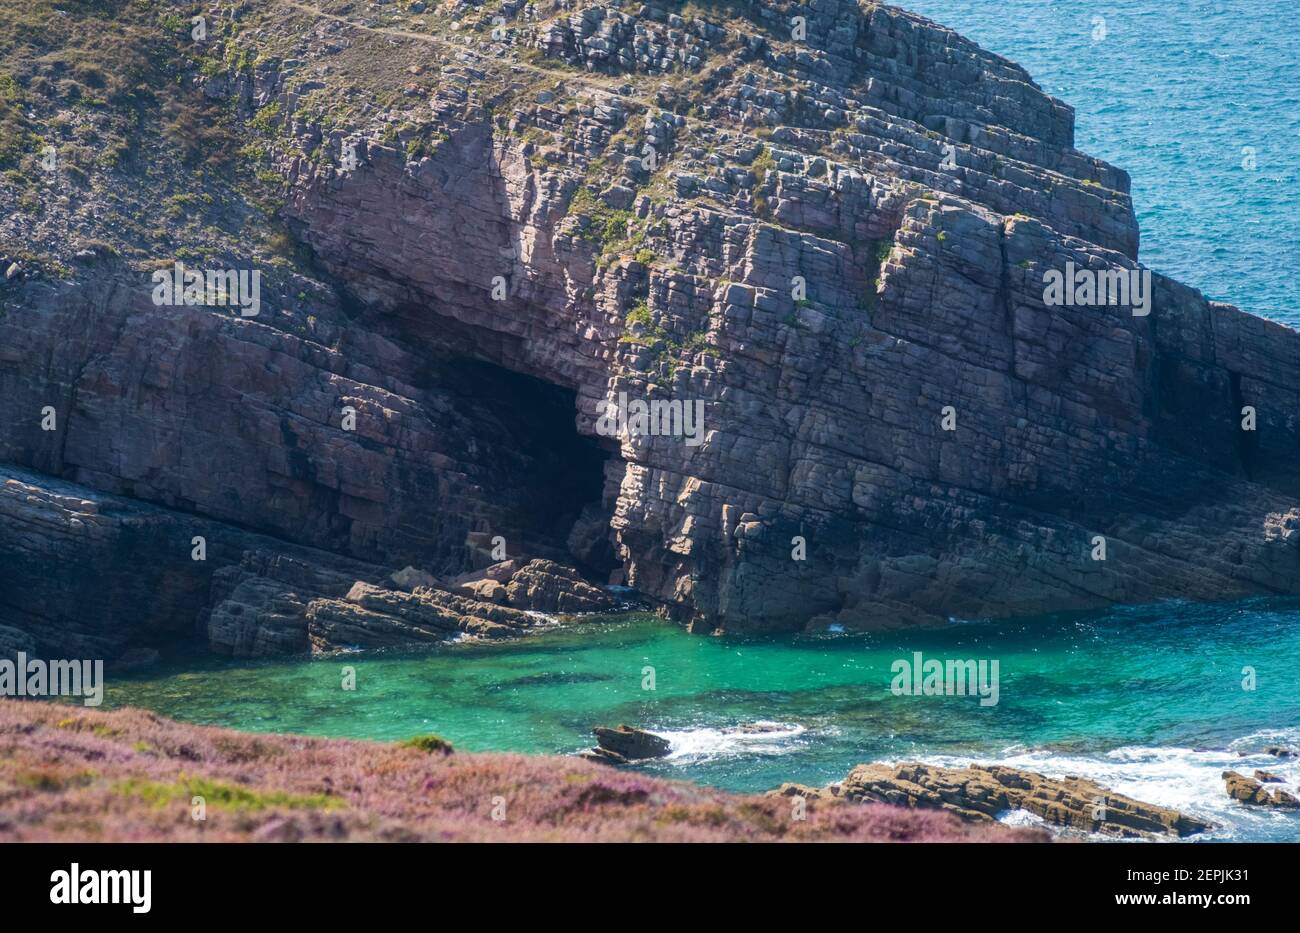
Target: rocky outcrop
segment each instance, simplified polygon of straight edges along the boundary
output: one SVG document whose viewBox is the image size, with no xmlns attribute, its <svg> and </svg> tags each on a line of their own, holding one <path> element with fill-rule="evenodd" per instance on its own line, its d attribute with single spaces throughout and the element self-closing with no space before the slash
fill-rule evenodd
<svg viewBox="0 0 1300 933">
<path fill-rule="evenodd" d="M 243 7 L 195 54 L 183 81 L 238 114 L 261 177 L 281 184 L 282 215 L 313 261 L 298 265 L 214 249 L 201 224 L 176 234 L 165 255 L 121 239 L 142 225 L 107 210 L 98 233 L 122 249 L 72 251 L 65 210 L 52 203 L 40 218 L 6 212 L 0 234 L 23 222 L 51 254 L 0 285 L 0 461 L 153 509 L 130 533 L 69 506 L 56 526 L 0 544 L 20 559 L 0 623 L 44 640 L 119 642 L 138 630 L 187 631 L 197 616 L 219 650 L 262 653 L 356 638 L 387 644 L 509 623 L 417 597 L 403 585 L 376 610 L 347 598 L 357 580 L 375 586 L 408 565 L 445 581 L 507 557 L 521 561 L 520 579 L 478 583 L 482 602 L 581 613 L 603 602 L 585 583 L 521 563 L 538 557 L 627 584 L 696 629 L 876 628 L 1154 600 L 1300 592 L 1300 336 L 1153 274 L 1145 307 L 1046 303 L 1047 275 L 1077 268 L 1110 279 L 1143 273 L 1127 175 L 1073 148 L 1073 113 L 1015 65 L 928 21 L 891 6 L 832 0 L 809 6 L 779 0 L 679 14 L 676 4 L 630 9 L 586 1 L 489 11 L 468 5 L 417 22 L 395 7 L 390 28 L 282 4 Z M 224 306 L 155 306 L 148 272 L 181 249 L 267 272 L 261 314 L 246 318 Z M 94 572 L 102 582 L 38 600 L 42 547 Z M 195 571 L 172 538 L 209 522 L 226 529 L 220 569 Z M 94 603 L 152 619 L 123 630 L 73 614 Z M 649 425 L 608 417 L 627 402 L 671 404 Z M 270 537 L 270 549 L 243 546 L 246 533 Z"/>
<path fill-rule="evenodd" d="M 344 597 L 361 581 L 375 580 L 383 574 L 380 568 L 319 555 L 287 554 L 280 548 L 265 547 L 244 552 L 239 562 L 215 570 L 206 611 L 206 637 L 211 648 L 220 653 L 238 656 L 263 656 L 303 652 L 312 647 L 325 648 L 325 639 L 311 640 L 309 633 L 309 610 L 315 602 Z"/>
<path fill-rule="evenodd" d="M 514 607 L 546 612 L 575 613 L 604 611 L 614 608 L 615 602 L 607 592 L 586 582 L 574 569 L 544 560 L 533 560 L 513 574 L 505 586 L 507 603 Z"/>
<path fill-rule="evenodd" d="M 593 729 L 598 745 L 581 753 L 580 757 L 609 764 L 621 765 L 640 760 L 664 757 L 671 752 L 671 743 L 660 736 L 621 724 L 617 729 L 598 727 Z"/>
<path fill-rule="evenodd" d="M 1270 775 L 1260 778 L 1264 772 L 1256 771 L 1256 778 L 1252 779 L 1237 772 L 1229 770 L 1223 772 L 1226 792 L 1230 797 L 1250 805 L 1283 809 L 1300 809 L 1300 799 L 1281 788 L 1267 789 L 1262 782 L 1276 782 L 1282 779 Z"/>
<path fill-rule="evenodd" d="M 987 822 L 1008 811 L 1024 810 L 1061 829 L 1125 838 L 1136 838 L 1157 835 L 1188 836 L 1211 829 L 1210 823 L 1165 807 L 1144 803 L 1114 792 L 1094 782 L 1076 777 L 1054 779 L 1029 771 L 1009 767 L 972 765 L 967 768 L 944 768 L 909 762 L 898 764 L 865 764 L 855 767 L 843 781 L 822 790 L 795 784 L 784 785 L 772 794 L 831 798 L 863 802 L 877 801 L 905 807 L 943 810 L 971 822 Z"/>
<path fill-rule="evenodd" d="M 102 658 L 123 667 L 156 654 L 156 649 L 199 636 L 218 654 L 256 656 L 426 644 L 457 637 L 501 638 L 523 634 L 558 619 L 426 586 L 395 590 L 388 568 L 293 544 L 265 535 L 26 472 L 0 467 L 0 634 L 0 652 Z M 538 562 L 579 596 L 592 589 L 573 571 L 549 562 Z M 554 594 L 571 592 L 557 585 Z"/>
<path fill-rule="evenodd" d="M 137 649 L 192 639 L 208 598 L 214 568 L 239 561 L 244 550 L 274 541 L 217 523 L 23 471 L 0 466 L 0 618 L 13 644 L 26 640 L 23 650 L 47 656 L 117 660 Z M 205 560 L 193 560 L 197 538 L 206 542 Z"/>
<path fill-rule="evenodd" d="M 308 635 L 315 651 L 326 651 L 340 647 L 392 647 L 442 641 L 457 633 L 489 638 L 517 636 L 547 621 L 545 617 L 423 587 L 410 593 L 384 589 L 358 581 L 343 599 L 316 599 L 307 606 Z"/>
<path fill-rule="evenodd" d="M 484 569 L 457 576 L 447 582 L 446 587 L 461 594 L 510 606 L 517 609 L 553 613 L 582 613 L 608 611 L 618 605 L 613 597 L 605 590 L 588 582 L 576 569 L 547 560 L 535 559 L 525 563 L 515 560 L 499 562 Z"/>
</svg>

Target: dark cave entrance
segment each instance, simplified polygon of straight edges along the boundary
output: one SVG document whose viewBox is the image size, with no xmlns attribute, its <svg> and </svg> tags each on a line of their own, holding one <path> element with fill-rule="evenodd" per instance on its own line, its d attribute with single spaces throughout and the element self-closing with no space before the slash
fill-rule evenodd
<svg viewBox="0 0 1300 933">
<path fill-rule="evenodd" d="M 594 438 L 579 435 L 575 425 L 576 391 L 479 360 L 456 356 L 439 361 L 440 381 L 465 399 L 465 404 L 490 414 L 491 429 L 511 453 L 498 489 L 487 490 L 514 508 L 516 523 L 523 532 L 523 540 L 509 550 L 571 563 L 601 582 L 619 565 L 609 538 L 610 512 L 605 500 L 606 466 L 613 455 Z"/>
</svg>

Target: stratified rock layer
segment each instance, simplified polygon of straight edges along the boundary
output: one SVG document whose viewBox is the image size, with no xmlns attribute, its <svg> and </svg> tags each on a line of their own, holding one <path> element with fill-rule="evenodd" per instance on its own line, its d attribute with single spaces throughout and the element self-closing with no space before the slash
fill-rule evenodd
<svg viewBox="0 0 1300 933">
<path fill-rule="evenodd" d="M 1256 778 L 1246 777 L 1238 772 L 1230 770 L 1223 772 L 1222 776 L 1225 781 L 1225 790 L 1229 796 L 1246 804 L 1281 809 L 1300 809 L 1300 799 L 1282 788 L 1268 788 L 1263 785 L 1267 783 L 1281 782 L 1281 778 L 1259 771 L 1255 771 Z"/>
<path fill-rule="evenodd" d="M 387 587 L 383 567 L 299 546 L 206 519 L 190 516 L 28 473 L 0 469 L 0 612 L 16 624 L 0 625 L 0 656 L 45 652 L 123 662 L 145 650 L 199 636 L 217 653 L 245 656 L 426 645 L 457 637 L 500 638 L 520 635 L 555 620 L 543 613 L 507 607 L 429 586 L 416 586 L 412 592 Z M 527 579 L 550 581 L 552 601 L 566 606 L 580 604 L 593 588 L 572 571 L 542 560 Z"/>
<path fill-rule="evenodd" d="M 1036 773 L 1004 766 L 971 766 L 967 768 L 944 768 L 910 762 L 898 764 L 865 764 L 855 767 L 842 782 L 821 790 L 789 784 L 772 793 L 783 796 L 793 795 L 888 803 L 898 806 L 948 811 L 970 822 L 988 822 L 1006 811 L 1024 810 L 1059 828 L 1118 837 L 1142 837 L 1154 835 L 1188 836 L 1211 829 L 1210 823 L 1168 808 L 1138 801 L 1079 777 L 1052 779 Z"/>
</svg>

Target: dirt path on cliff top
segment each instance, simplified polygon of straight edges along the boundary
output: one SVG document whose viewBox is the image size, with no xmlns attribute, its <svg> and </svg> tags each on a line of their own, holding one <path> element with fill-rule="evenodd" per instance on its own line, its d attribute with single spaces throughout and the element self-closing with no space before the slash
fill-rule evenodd
<svg viewBox="0 0 1300 933">
<path fill-rule="evenodd" d="M 356 30 L 430 44 L 449 52 L 471 55 L 486 68 L 497 63 L 486 59 L 483 53 L 465 44 L 449 41 L 440 37 L 418 32 L 388 27 L 368 26 L 341 15 L 329 13 L 309 4 L 291 0 L 276 0 L 280 6 L 291 8 L 305 14 L 337 22 Z M 629 81 L 589 74 L 576 74 L 526 63 L 515 58 L 506 61 L 507 66 L 565 82 L 578 84 L 624 103 L 636 103 L 649 110 L 664 109 L 652 100 L 638 95 L 620 93 L 617 88 Z M 707 73 L 701 71 L 699 78 L 704 79 Z M 688 123 L 699 122 L 686 117 Z"/>
</svg>

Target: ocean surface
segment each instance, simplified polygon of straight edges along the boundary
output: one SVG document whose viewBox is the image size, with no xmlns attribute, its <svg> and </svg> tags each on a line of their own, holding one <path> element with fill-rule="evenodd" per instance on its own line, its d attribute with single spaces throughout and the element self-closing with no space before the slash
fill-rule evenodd
<svg viewBox="0 0 1300 933">
<path fill-rule="evenodd" d="M 506 644 L 458 643 L 420 654 L 347 654 L 328 658 L 243 662 L 181 659 L 133 678 L 110 678 L 104 706 L 139 705 L 185 721 L 251 730 L 388 740 L 435 732 L 464 750 L 572 753 L 592 744 L 591 727 L 627 723 L 662 733 L 674 744 L 671 757 L 645 765 L 645 771 L 741 791 L 764 791 L 789 780 L 821 785 L 842 778 L 857 762 L 919 758 L 933 763 L 1004 762 L 1056 776 L 1079 774 L 1139 799 L 1177 807 L 1221 824 L 1209 839 L 1300 839 L 1300 816 L 1247 809 L 1224 795 L 1221 770 L 1265 768 L 1300 783 L 1300 762 L 1260 754 L 1267 744 L 1300 743 L 1300 599 L 1209 606 L 1178 603 L 1000 623 L 967 623 L 925 633 L 799 636 L 750 640 L 697 636 L 649 616 L 633 614 L 561 627 Z M 895 696 L 892 665 L 919 652 L 924 659 L 998 661 L 998 702 L 982 706 L 978 696 Z M 355 668 L 356 690 L 343 690 L 344 667 Z M 1254 689 L 1243 689 L 1244 667 L 1254 668 Z"/>
<path fill-rule="evenodd" d="M 1076 148 L 1128 171 L 1141 234 L 1140 262 L 1252 313 L 1300 327 L 1300 58 L 1300 8 L 1294 0 L 936 0 L 899 0 L 898 5 L 941 23 L 1024 67 L 1043 90 L 1076 109 Z M 1247 146 L 1254 150 L 1254 169 L 1243 167 Z"/>
</svg>

